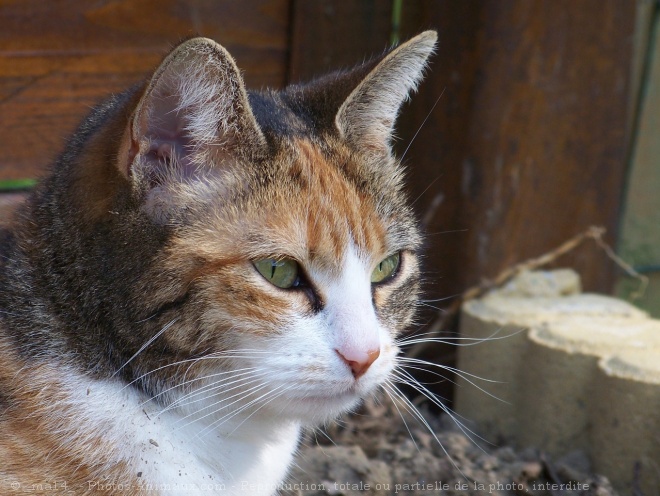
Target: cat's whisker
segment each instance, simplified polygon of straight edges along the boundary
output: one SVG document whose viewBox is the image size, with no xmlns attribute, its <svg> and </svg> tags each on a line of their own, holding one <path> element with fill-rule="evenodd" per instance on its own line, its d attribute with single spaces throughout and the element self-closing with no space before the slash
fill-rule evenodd
<svg viewBox="0 0 660 496">
<path fill-rule="evenodd" d="M 220 381 L 216 381 L 208 385 L 183 395 L 166 407 L 167 411 L 183 405 L 187 406 L 200 401 L 205 401 L 213 396 L 217 396 L 252 383 L 260 379 L 268 373 L 262 372 L 257 374 L 253 374 L 233 380 L 235 378 L 231 377 Z M 210 392 L 222 389 L 220 393 L 210 394 Z M 201 398 L 190 401 L 197 396 L 204 396 Z M 226 387 L 238 383 L 238 385 L 228 388 Z"/>
<path fill-rule="evenodd" d="M 419 448 L 410 428 L 403 414 L 399 408 L 395 399 L 393 396 L 393 392 L 390 392 L 390 389 L 395 387 L 388 379 L 383 386 L 383 389 L 387 395 L 390 399 L 393 405 L 397 411 L 409 435 L 417 450 L 419 451 Z"/>
<path fill-rule="evenodd" d="M 420 302 L 429 303 L 444 301 L 456 298 L 460 296 L 461 296 L 461 292 L 456 294 L 440 298 L 430 300 L 422 299 L 419 300 Z"/>
<path fill-rule="evenodd" d="M 459 419 L 459 415 L 453 412 L 441 401 L 437 399 L 437 396 L 422 385 L 412 376 L 406 372 L 398 370 L 398 374 L 394 373 L 400 382 L 414 388 L 448 415 L 470 441 L 481 450 L 485 452 L 481 445 L 474 440 L 475 437 L 488 444 L 492 444 L 469 428 Z M 400 375 L 402 372 L 404 375 Z"/>
<path fill-rule="evenodd" d="M 345 428 L 348 426 L 348 422 L 340 418 L 334 419 L 334 423 L 343 428 Z"/>
<path fill-rule="evenodd" d="M 177 389 L 182 388 L 196 382 L 221 376 L 231 374 L 232 378 L 243 375 L 249 371 L 256 370 L 256 367 L 251 367 L 247 368 L 244 368 L 221 372 L 186 380 L 169 387 L 163 390 L 143 402 L 138 406 L 142 406 L 162 396 L 166 395 L 170 392 Z M 195 391 L 199 391 L 209 386 L 205 385 L 200 388 L 195 389 Z M 217 381 L 211 384 L 216 384 L 221 381 Z M 186 393 L 187 395 L 192 393 Z"/>
<path fill-rule="evenodd" d="M 485 382 L 501 384 L 501 381 L 480 377 L 480 376 L 462 371 L 454 367 L 420 359 L 402 356 L 397 358 L 398 362 L 403 366 L 410 363 L 427 366 L 433 368 L 437 368 L 451 372 L 455 374 L 476 387 L 480 387 L 478 385 L 469 379 L 470 378 Z M 499 399 L 485 391 L 484 392 L 494 398 Z"/>
<path fill-rule="evenodd" d="M 449 382 L 453 384 L 456 383 L 444 375 L 440 373 L 426 368 L 409 365 L 403 364 L 399 364 L 399 368 L 409 370 L 418 370 L 427 374 L 433 375 L 438 377 L 442 380 L 432 383 L 418 381 L 420 384 L 429 385 L 439 384 L 443 382 Z"/>
<path fill-rule="evenodd" d="M 443 176 L 441 175 L 437 175 L 426 187 L 410 204 L 414 206 L 433 185 L 436 182 Z M 401 161 L 404 157 L 402 156 Z"/>
<path fill-rule="evenodd" d="M 396 344 L 401 347 L 419 343 L 436 343 L 449 344 L 453 346 L 472 346 L 498 340 L 507 339 L 526 331 L 524 328 L 502 336 L 498 336 L 502 329 L 500 328 L 489 336 L 482 338 L 476 338 L 456 336 L 436 337 L 420 337 L 427 335 L 434 335 L 434 333 L 428 333 L 413 335 L 396 341 Z M 465 341 L 465 343 L 459 343 L 459 341 Z"/>
<path fill-rule="evenodd" d="M 138 324 L 146 322 L 159 315 L 162 312 L 157 311 L 156 312 L 143 319 L 136 321 L 137 325 Z"/>
<path fill-rule="evenodd" d="M 400 160 L 403 161 L 408 151 L 414 142 L 419 133 L 430 117 L 444 94 L 446 87 L 445 87 L 440 94 L 417 130 L 408 144 L 401 157 Z M 418 200 L 414 200 L 413 204 L 417 201 Z"/>
<path fill-rule="evenodd" d="M 425 236 L 436 236 L 448 234 L 460 233 L 469 232 L 469 229 L 456 229 L 452 230 L 439 231 L 429 232 L 425 232 Z"/>
<path fill-rule="evenodd" d="M 391 388 L 391 391 L 395 396 L 398 399 L 406 406 L 406 410 L 414 416 L 429 432 L 438 444 L 453 466 L 466 480 L 467 478 L 465 475 L 460 469 L 452 457 L 438 437 L 428 422 L 411 401 L 392 383 L 388 380 L 388 384 Z"/>
<path fill-rule="evenodd" d="M 239 368 L 232 370 L 219 372 L 193 379 L 189 379 L 184 383 L 178 384 L 172 387 L 174 388 L 188 386 L 194 382 L 202 381 L 219 378 L 219 379 L 211 381 L 197 387 L 188 387 L 188 392 L 184 394 L 187 397 L 215 389 L 222 385 L 226 385 L 246 376 L 251 377 L 262 375 L 262 373 L 255 374 L 255 372 L 261 371 L 259 367 L 248 367 L 246 368 Z"/>
<path fill-rule="evenodd" d="M 226 414 L 219 419 L 215 420 L 199 432 L 199 436 L 203 435 L 207 432 L 218 427 L 229 420 L 240 414 L 244 411 L 265 398 L 276 393 L 279 390 L 286 386 L 283 384 L 275 388 L 267 391 L 267 392 L 243 405 L 233 412 Z M 285 391 L 275 397 L 282 395 L 283 394 L 294 386 L 290 385 L 285 390 Z M 219 410 L 215 410 L 214 414 Z"/>
<path fill-rule="evenodd" d="M 388 380 L 388 384 L 392 393 L 394 394 L 394 398 L 398 399 L 409 413 L 429 432 L 447 457 L 454 468 L 460 473 L 463 478 L 468 479 L 460 469 L 435 432 L 416 406 L 399 390 L 397 386 Z M 394 400 L 393 403 L 397 403 Z"/>
<path fill-rule="evenodd" d="M 471 374 L 449 366 L 417 359 L 408 359 L 405 357 L 400 357 L 397 359 L 404 363 L 399 363 L 398 368 L 399 372 L 405 369 L 413 368 L 429 372 L 431 371 L 422 367 L 415 367 L 408 364 L 413 363 L 441 369 L 452 373 L 459 377 L 485 394 L 498 401 L 506 403 L 507 402 L 480 386 L 470 378 L 492 383 L 501 383 L 501 381 L 492 380 Z M 446 380 L 457 386 L 460 386 L 455 381 L 449 378 L 445 377 Z"/>
<path fill-rule="evenodd" d="M 424 327 L 422 325 L 415 330 L 406 334 L 400 338 L 395 341 L 398 343 L 405 340 L 415 338 L 420 339 L 426 336 L 436 337 L 437 333 L 432 331 L 426 332 L 421 332 Z M 460 337 L 462 333 L 447 331 L 443 331 L 443 334 L 447 334 L 449 339 Z M 425 321 L 426 326 L 430 321 Z"/>
<path fill-rule="evenodd" d="M 190 358 L 165 364 L 141 375 L 131 381 L 121 389 L 125 389 L 153 374 L 168 368 L 186 364 L 190 364 L 188 370 L 199 361 L 205 360 L 228 359 L 260 359 L 260 356 L 241 355 L 241 353 L 253 352 L 254 353 L 268 354 L 272 355 L 274 353 L 261 350 L 232 350 L 230 351 L 224 351 L 214 352 L 204 356 Z"/>
<path fill-rule="evenodd" d="M 134 355 L 130 358 L 118 369 L 111 376 L 114 377 L 125 367 L 134 359 L 141 353 L 160 336 L 174 325 L 178 319 L 177 317 L 169 322 L 159 331 L 146 342 L 142 346 Z"/>
<path fill-rule="evenodd" d="M 268 387 L 267 381 L 259 383 L 256 385 L 228 396 L 221 399 L 213 403 L 209 404 L 182 417 L 176 422 L 178 423 L 187 419 L 195 416 L 206 410 L 216 407 L 214 410 L 183 425 L 183 427 L 202 420 L 215 414 L 222 409 L 226 409 L 231 406 L 242 401 L 249 396 Z M 209 399 L 214 396 L 222 396 L 221 392 L 211 396 L 210 395 Z M 245 384 L 250 384 L 257 381 L 250 381 Z M 233 401 L 226 403 L 227 401 L 233 399 Z M 223 405 L 219 407 L 218 405 Z"/>
<path fill-rule="evenodd" d="M 238 425 L 234 427 L 230 434 L 232 434 L 248 420 L 259 411 L 267 405 L 283 395 L 294 387 L 292 384 L 287 387 L 276 395 L 269 398 L 265 401 L 257 408 L 243 419 Z M 275 388 L 272 392 L 274 392 L 279 388 Z M 263 395 L 261 398 L 256 400 L 263 400 Z"/>
<path fill-rule="evenodd" d="M 231 395 L 222 397 L 222 399 L 216 402 L 204 406 L 186 415 L 179 420 L 180 421 L 190 417 L 196 415 L 205 410 L 212 408 L 238 396 L 240 396 L 244 393 L 248 393 L 256 389 L 265 387 L 266 383 L 263 382 L 246 390 L 241 390 L 246 386 L 254 383 L 258 381 L 261 377 L 246 377 L 234 382 L 239 382 L 239 384 L 218 393 L 207 395 L 200 399 L 191 401 L 187 401 L 183 399 L 179 399 L 172 404 L 163 409 L 159 414 L 160 415 L 168 411 L 195 403 L 199 401 L 209 400 L 213 397 L 222 396 L 224 393 L 239 389 L 239 392 Z M 225 406 L 230 406 L 241 399 L 239 399 Z M 205 390 L 203 393 L 207 393 Z"/>
<path fill-rule="evenodd" d="M 421 301 L 416 303 L 416 305 L 420 307 L 425 307 L 430 308 L 439 312 L 444 310 L 441 308 L 427 303 Z"/>
<path fill-rule="evenodd" d="M 317 432 L 321 434 L 327 439 L 335 446 L 338 446 L 335 442 L 325 430 L 322 426 L 314 430 L 314 435 L 316 436 Z M 317 442 L 318 445 L 318 439 L 316 442 Z M 334 420 L 337 421 L 337 420 L 338 419 Z"/>
</svg>

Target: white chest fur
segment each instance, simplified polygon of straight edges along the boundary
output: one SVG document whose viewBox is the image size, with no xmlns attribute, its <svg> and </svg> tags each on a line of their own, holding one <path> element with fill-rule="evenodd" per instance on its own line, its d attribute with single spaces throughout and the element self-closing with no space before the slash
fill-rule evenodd
<svg viewBox="0 0 660 496">
<path fill-rule="evenodd" d="M 300 427 L 296 422 L 275 421 L 255 415 L 249 418 L 239 416 L 215 429 L 203 420 L 192 422 L 179 412 L 172 409 L 161 414 L 161 408 L 145 402 L 145 398 L 130 388 L 123 388 L 119 381 L 94 381 L 78 376 L 68 374 L 67 388 L 70 392 L 67 400 L 69 415 L 73 409 L 76 419 L 68 418 L 74 422 L 71 443 L 79 442 L 81 430 L 89 429 L 88 435 L 100 435 L 112 447 L 111 462 L 122 463 L 128 467 L 127 481 L 90 481 L 90 489 L 95 483 L 136 486 L 152 494 L 183 495 L 272 495 L 284 478 L 291 462 L 298 442 Z M 108 458 L 108 453 L 103 453 L 103 458 Z"/>
</svg>

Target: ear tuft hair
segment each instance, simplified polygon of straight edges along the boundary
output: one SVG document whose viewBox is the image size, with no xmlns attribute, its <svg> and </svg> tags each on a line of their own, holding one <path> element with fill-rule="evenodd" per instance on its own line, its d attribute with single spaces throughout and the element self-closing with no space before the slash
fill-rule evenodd
<svg viewBox="0 0 660 496">
<path fill-rule="evenodd" d="M 250 154 L 265 146 L 265 139 L 251 111 L 243 81 L 235 62 L 224 48 L 210 39 L 194 38 L 180 44 L 167 56 L 156 71 L 135 110 L 129 129 L 131 146 L 124 173 L 140 185 L 148 187 L 159 182 L 159 178 L 190 177 L 201 169 L 217 167 L 224 157 Z"/>
<path fill-rule="evenodd" d="M 335 123 L 342 137 L 357 148 L 389 153 L 394 124 L 400 108 L 411 92 L 415 90 L 422 78 L 428 59 L 435 47 L 438 34 L 434 31 L 426 31 L 396 48 L 386 55 L 370 73 L 363 79 L 342 104 L 335 118 Z"/>
</svg>

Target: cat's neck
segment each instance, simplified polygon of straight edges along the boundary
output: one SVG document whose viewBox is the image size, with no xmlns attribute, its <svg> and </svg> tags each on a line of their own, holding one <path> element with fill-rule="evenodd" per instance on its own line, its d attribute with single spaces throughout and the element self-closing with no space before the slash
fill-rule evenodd
<svg viewBox="0 0 660 496">
<path fill-rule="evenodd" d="M 126 393 L 121 414 L 111 411 L 112 396 L 119 397 L 125 392 L 109 381 L 99 381 L 100 402 L 106 404 L 108 412 L 113 412 L 107 420 L 112 423 L 126 451 L 121 454 L 123 458 L 144 463 L 145 469 L 142 479 L 157 485 L 180 481 L 181 488 L 197 487 L 201 494 L 271 495 L 275 486 L 283 479 L 292 460 L 298 441 L 300 430 L 298 423 L 263 415 L 248 410 L 231 418 L 222 419 L 232 413 L 218 414 L 204 418 L 189 417 L 186 409 L 174 409 L 163 412 L 163 408 L 149 403 L 144 404 L 144 394 Z M 206 487 L 200 487 L 200 481 L 206 483 Z M 126 424 L 131 426 L 127 433 Z"/>
<path fill-rule="evenodd" d="M 31 380 L 23 386 L 24 409 L 31 412 L 31 419 L 48 429 L 42 441 L 44 447 L 54 446 L 48 461 L 57 467 L 69 464 L 86 467 L 82 472 L 85 479 L 73 479 L 73 484 L 86 486 L 71 488 L 76 494 L 81 489 L 102 490 L 116 483 L 131 490 L 116 491 L 130 495 L 151 491 L 157 494 L 271 495 L 284 477 L 295 452 L 301 428 L 298 423 L 247 409 L 234 416 L 220 411 L 206 417 L 202 415 L 190 416 L 186 408 L 164 408 L 142 393 L 116 379 L 95 379 L 83 374 L 63 361 L 55 360 L 49 364 L 26 363 L 22 373 Z M 43 391 L 59 401 L 42 402 L 38 399 Z M 87 486 L 99 483 L 104 487 Z M 213 395 L 209 402 L 219 400 Z M 16 359 L 9 353 L 8 360 Z"/>
</svg>

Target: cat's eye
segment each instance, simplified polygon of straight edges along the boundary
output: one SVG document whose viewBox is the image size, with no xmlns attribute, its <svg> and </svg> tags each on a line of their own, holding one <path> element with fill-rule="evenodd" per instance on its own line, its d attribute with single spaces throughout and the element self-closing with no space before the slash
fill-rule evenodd
<svg viewBox="0 0 660 496">
<path fill-rule="evenodd" d="M 376 266 L 371 275 L 371 283 L 376 284 L 384 282 L 390 279 L 395 275 L 400 264 L 400 253 L 396 253 L 384 259 Z"/>
<path fill-rule="evenodd" d="M 278 259 L 272 258 L 268 258 L 252 262 L 255 267 L 264 278 L 277 287 L 284 289 L 288 289 L 293 287 L 299 282 L 299 266 L 297 262 L 289 258 L 284 258 Z"/>
</svg>

